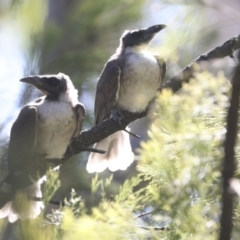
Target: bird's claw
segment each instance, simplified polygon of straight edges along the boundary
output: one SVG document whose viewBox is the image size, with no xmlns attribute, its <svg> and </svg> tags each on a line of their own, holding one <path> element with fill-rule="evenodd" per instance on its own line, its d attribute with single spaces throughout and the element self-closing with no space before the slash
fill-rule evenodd
<svg viewBox="0 0 240 240">
<path fill-rule="evenodd" d="M 113 109 L 111 111 L 111 115 L 116 122 L 121 126 L 122 126 L 122 121 L 125 117 L 124 116 L 119 110 Z"/>
<path fill-rule="evenodd" d="M 122 113 L 121 111 L 114 109 L 112 109 L 111 112 L 111 114 L 114 120 L 122 127 L 122 120 L 126 118 L 125 117 Z M 124 128 L 123 131 L 127 132 L 127 133 L 136 138 L 140 138 L 140 136 L 135 134 Z"/>
</svg>

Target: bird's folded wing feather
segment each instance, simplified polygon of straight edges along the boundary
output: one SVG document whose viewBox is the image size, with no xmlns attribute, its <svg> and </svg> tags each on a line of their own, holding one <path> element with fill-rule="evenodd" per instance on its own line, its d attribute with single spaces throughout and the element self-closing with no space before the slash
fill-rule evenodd
<svg viewBox="0 0 240 240">
<path fill-rule="evenodd" d="M 85 109 L 83 105 L 84 104 L 78 103 L 75 107 L 75 109 L 74 109 L 76 113 L 77 121 L 77 126 L 75 131 L 73 137 L 77 137 L 79 134 L 82 128 L 82 126 L 85 116 Z"/>
<path fill-rule="evenodd" d="M 95 115 L 95 123 L 97 124 L 101 122 L 105 119 L 110 116 L 110 112 L 113 107 L 114 107 L 118 97 L 120 86 L 120 79 L 121 69 L 119 65 L 119 61 L 116 57 L 115 59 L 109 60 L 105 66 L 105 67 L 100 76 L 97 86 L 95 101 L 95 107 L 94 111 Z"/>
<path fill-rule="evenodd" d="M 35 148 L 37 133 L 38 114 L 36 106 L 26 105 L 21 111 L 17 119 L 12 126 L 9 146 L 8 157 L 8 161 L 9 175 L 14 174 L 19 171 L 21 172 L 24 169 L 29 165 L 31 165 L 34 160 L 32 158 Z"/>
<path fill-rule="evenodd" d="M 165 60 L 158 55 L 154 55 L 154 56 L 156 59 L 160 68 L 160 79 L 161 77 L 160 81 L 160 85 L 159 88 L 160 88 L 163 82 L 166 72 L 166 64 Z"/>
</svg>

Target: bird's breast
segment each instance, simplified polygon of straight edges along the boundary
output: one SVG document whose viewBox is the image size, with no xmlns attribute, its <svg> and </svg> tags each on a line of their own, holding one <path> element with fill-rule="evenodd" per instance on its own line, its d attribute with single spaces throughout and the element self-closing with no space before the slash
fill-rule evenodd
<svg viewBox="0 0 240 240">
<path fill-rule="evenodd" d="M 145 110 L 148 104 L 156 95 L 157 90 L 160 86 L 161 82 L 160 75 L 160 68 L 156 59 L 151 53 L 145 52 L 140 54 L 135 53 L 129 54 L 126 59 L 126 62 L 121 79 L 120 86 L 118 101 L 116 106 L 122 110 L 127 110 L 133 112 L 140 112 Z"/>
<path fill-rule="evenodd" d="M 69 103 L 63 102 L 53 102 L 55 101 L 43 104 L 38 108 L 39 114 L 38 126 L 37 133 L 37 151 L 42 154 L 44 153 L 45 157 L 50 158 L 62 158 L 67 148 L 76 129 L 76 116 L 72 107 Z"/>
</svg>

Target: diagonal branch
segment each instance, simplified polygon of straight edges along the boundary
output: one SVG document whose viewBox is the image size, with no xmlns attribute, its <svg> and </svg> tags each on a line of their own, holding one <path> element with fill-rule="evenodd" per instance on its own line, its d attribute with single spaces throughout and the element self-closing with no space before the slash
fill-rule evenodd
<svg viewBox="0 0 240 240">
<path fill-rule="evenodd" d="M 1 205 L 1 198 L 3 194 L 5 199 L 10 198 L 12 194 L 10 190 L 7 194 L 6 190 L 10 189 L 14 182 L 18 184 L 17 188 L 23 188 L 31 184 L 33 179 L 38 179 L 45 175 L 50 163 L 55 167 L 66 162 L 71 156 L 78 154 L 83 151 L 87 151 L 91 145 L 124 128 L 130 123 L 134 121 L 147 115 L 147 111 L 140 113 L 131 113 L 123 111 L 125 118 L 122 122 L 122 127 L 112 118 L 106 120 L 90 129 L 91 130 L 82 131 L 79 136 L 72 141 L 63 159 L 52 159 L 45 162 L 40 163 L 36 161 L 34 166 L 32 166 L 31 170 L 28 170 L 24 176 L 15 176 L 7 177 L 0 185 L 0 207 Z M 167 81 L 163 87 L 164 88 L 170 88 L 174 93 L 181 88 L 183 82 L 187 82 L 193 73 L 193 64 L 197 62 L 205 61 L 209 61 L 213 59 L 222 58 L 228 56 L 232 56 L 234 51 L 240 48 L 240 35 L 227 41 L 223 45 L 219 46 L 207 53 L 202 55 L 196 59 L 189 65 L 176 75 Z"/>
<path fill-rule="evenodd" d="M 216 59 L 223 58 L 228 56 L 233 57 L 233 53 L 237 50 L 240 49 L 240 34 L 239 36 L 231 38 L 220 46 L 217 47 L 206 53 L 201 55 L 192 62 L 192 63 L 187 66 L 176 75 L 174 76 L 165 83 L 162 88 L 168 88 L 172 90 L 174 92 L 178 91 L 182 86 L 183 81 L 184 82 L 188 82 L 188 80 L 192 77 L 193 77 L 194 70 L 193 68 L 196 63 L 198 63 L 206 61 L 210 61 L 214 59 Z"/>
</svg>

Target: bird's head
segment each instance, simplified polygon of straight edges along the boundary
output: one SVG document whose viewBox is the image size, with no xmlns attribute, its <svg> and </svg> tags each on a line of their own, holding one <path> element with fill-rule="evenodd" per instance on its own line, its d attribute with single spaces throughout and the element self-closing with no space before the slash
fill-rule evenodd
<svg viewBox="0 0 240 240">
<path fill-rule="evenodd" d="M 125 48 L 128 47 L 139 47 L 146 46 L 152 39 L 156 33 L 157 33 L 168 26 L 167 25 L 161 24 L 157 25 L 155 25 L 150 27 L 136 30 L 131 30 L 133 31 L 126 30 L 123 34 L 120 40 L 120 42 Z"/>
<path fill-rule="evenodd" d="M 28 83 L 34 86 L 42 92 L 48 96 L 52 97 L 57 99 L 61 93 L 62 94 L 63 94 L 67 92 L 68 86 L 68 81 L 70 81 L 69 77 L 66 75 L 62 73 L 58 73 L 57 75 L 36 75 L 30 76 L 20 79 L 21 83 L 22 82 Z"/>
</svg>

